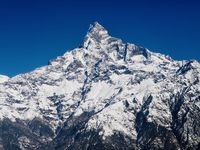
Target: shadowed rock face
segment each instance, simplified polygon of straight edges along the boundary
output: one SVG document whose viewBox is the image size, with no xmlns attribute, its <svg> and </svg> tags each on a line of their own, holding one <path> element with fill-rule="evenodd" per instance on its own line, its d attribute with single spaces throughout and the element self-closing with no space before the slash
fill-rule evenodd
<svg viewBox="0 0 200 150">
<path fill-rule="evenodd" d="M 135 150 L 163 149 L 168 150 L 181 149 L 185 150 L 194 149 L 200 149 L 200 84 L 199 80 L 200 76 L 200 64 L 196 61 L 176 61 L 164 55 L 152 52 L 145 48 L 129 43 L 125 43 L 121 40 L 110 36 L 105 28 L 98 23 L 94 23 L 90 28 L 83 42 L 80 47 L 66 53 L 62 56 L 50 61 L 48 65 L 37 69 L 29 73 L 19 75 L 10 79 L 4 76 L 4 80 L 0 81 L 0 149 L 5 150 L 67 150 Z"/>
<path fill-rule="evenodd" d="M 19 120 L 20 121 L 13 122 L 6 118 L 0 122 L 0 137 L 1 141 L 2 149 L 8 150 L 19 149 L 37 149 L 43 145 L 47 144 L 47 142 L 48 138 L 52 139 L 53 135 L 54 135 L 52 129 L 42 121 L 35 121 L 38 119 L 35 119 L 27 123 Z"/>
</svg>

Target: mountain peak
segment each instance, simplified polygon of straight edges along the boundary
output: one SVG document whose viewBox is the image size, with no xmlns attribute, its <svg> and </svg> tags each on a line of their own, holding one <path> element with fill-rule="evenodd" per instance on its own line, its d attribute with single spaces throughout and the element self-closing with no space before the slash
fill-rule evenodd
<svg viewBox="0 0 200 150">
<path fill-rule="evenodd" d="M 102 25 L 97 22 L 92 23 L 94 24 L 90 24 L 89 30 L 88 33 L 92 33 L 91 32 L 93 33 L 100 34 L 104 32 L 104 33 L 108 33 L 108 32 Z"/>
<path fill-rule="evenodd" d="M 48 65 L 37 69 L 29 73 L 18 75 L 12 78 L 0 75 L 0 128 L 5 131 L 0 133 L 0 149 L 22 149 L 26 150 L 31 149 L 88 149 L 93 150 L 100 149 L 104 150 L 115 149 L 181 149 L 199 149 L 200 145 L 200 93 L 200 64 L 195 61 L 183 61 L 182 66 L 180 61 L 172 60 L 162 54 L 151 52 L 147 49 L 130 43 L 126 43 L 117 38 L 109 36 L 107 30 L 96 21 L 89 29 L 85 39 L 83 47 L 68 51 L 63 55 L 52 61 Z"/>
<path fill-rule="evenodd" d="M 108 37 L 109 37 L 108 32 L 104 27 L 97 22 L 93 22 L 95 23 L 91 24 L 87 33 L 82 44 L 82 48 L 83 47 L 87 49 L 90 44 L 93 43 L 93 45 L 99 45 L 102 41 L 103 40 Z"/>
</svg>

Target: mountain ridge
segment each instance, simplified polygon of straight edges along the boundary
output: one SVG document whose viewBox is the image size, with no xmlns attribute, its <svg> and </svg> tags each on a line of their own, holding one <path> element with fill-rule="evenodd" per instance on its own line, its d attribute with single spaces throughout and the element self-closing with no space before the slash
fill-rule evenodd
<svg viewBox="0 0 200 150">
<path fill-rule="evenodd" d="M 119 39 L 110 36 L 105 28 L 98 23 L 94 23 L 90 28 L 84 39 L 83 43 L 79 47 L 67 52 L 62 56 L 50 61 L 48 65 L 37 69 L 28 73 L 15 76 L 0 84 L 0 126 L 3 130 L 0 133 L 0 145 L 2 149 L 198 149 L 200 146 L 200 128 L 199 124 L 200 98 L 200 85 L 199 81 L 200 75 L 200 64 L 196 61 L 176 61 L 169 57 L 161 54 L 152 52 L 147 49 L 134 44 L 126 43 Z"/>
</svg>

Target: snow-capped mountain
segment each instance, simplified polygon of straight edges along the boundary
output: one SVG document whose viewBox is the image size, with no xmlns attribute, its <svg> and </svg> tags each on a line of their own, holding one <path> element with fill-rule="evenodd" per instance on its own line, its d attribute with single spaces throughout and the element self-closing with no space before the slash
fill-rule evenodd
<svg viewBox="0 0 200 150">
<path fill-rule="evenodd" d="M 200 65 L 196 60 L 186 61 L 176 61 L 169 57 L 161 54 L 152 52 L 145 48 L 132 44 L 123 42 L 122 40 L 110 36 L 107 30 L 98 23 L 94 23 L 90 28 L 82 44 L 77 48 L 67 52 L 62 56 L 50 61 L 48 65 L 25 74 L 21 74 L 12 78 L 0 77 L 0 149 L 10 150 L 17 149 L 50 149 L 89 150 L 144 149 L 200 149 Z"/>
</svg>

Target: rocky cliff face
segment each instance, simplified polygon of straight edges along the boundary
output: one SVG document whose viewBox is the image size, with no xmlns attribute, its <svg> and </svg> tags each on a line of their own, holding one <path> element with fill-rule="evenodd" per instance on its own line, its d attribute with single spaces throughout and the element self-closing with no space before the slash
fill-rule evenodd
<svg viewBox="0 0 200 150">
<path fill-rule="evenodd" d="M 200 149 L 200 143 L 200 65 L 196 60 L 188 61 L 176 61 L 169 57 L 161 54 L 152 52 L 145 48 L 132 44 L 123 42 L 119 39 L 111 37 L 105 28 L 95 22 L 90 28 L 83 42 L 80 47 L 67 52 L 62 56 L 50 61 L 48 65 L 37 69 L 29 73 L 19 75 L 9 79 L 3 80 L 0 84 L 0 149 L 10 150 L 17 149 L 67 149 L 71 150 L 84 149 L 98 150 L 144 149 Z"/>
</svg>

